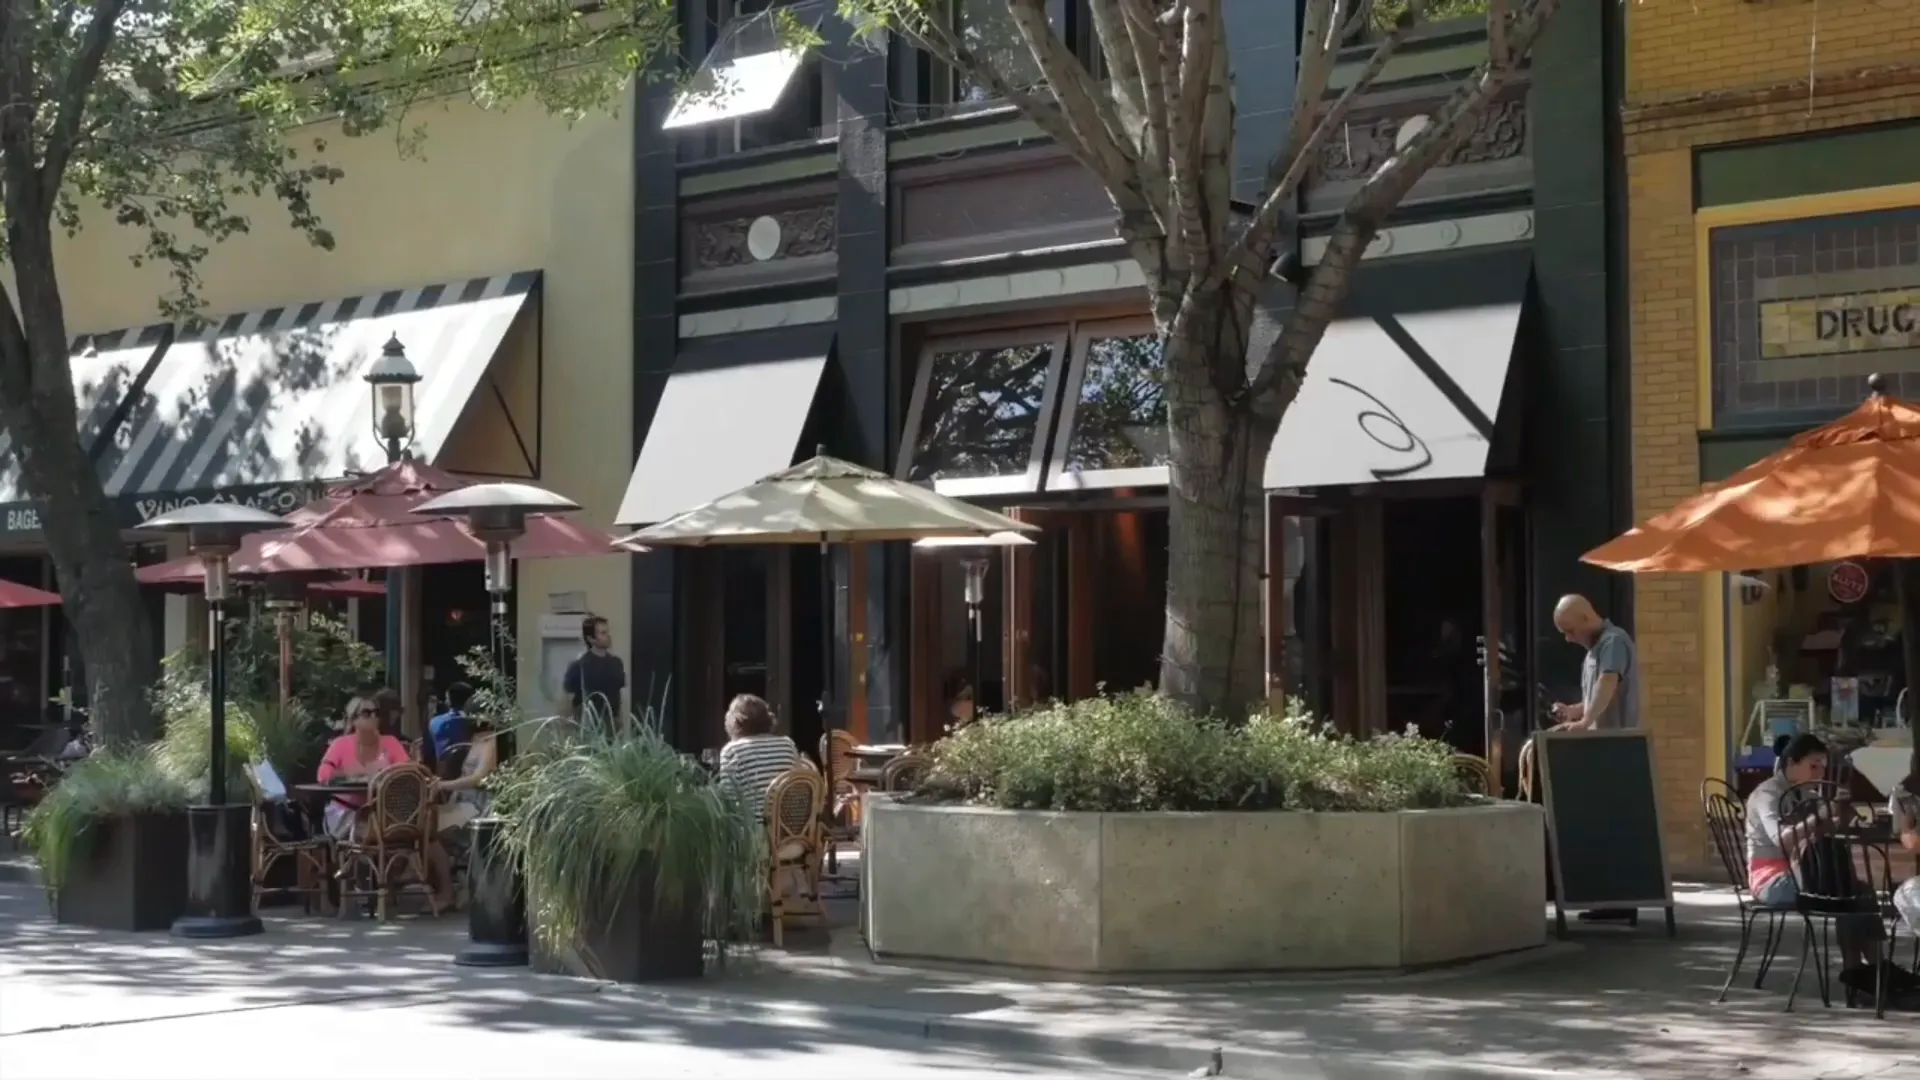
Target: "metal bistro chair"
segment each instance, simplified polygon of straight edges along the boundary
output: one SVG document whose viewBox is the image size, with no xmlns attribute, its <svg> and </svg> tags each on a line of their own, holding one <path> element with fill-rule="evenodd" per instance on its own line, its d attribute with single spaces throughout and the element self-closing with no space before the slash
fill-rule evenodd
<svg viewBox="0 0 1920 1080">
<path fill-rule="evenodd" d="M 893 759 L 884 766 L 881 773 L 880 788 L 883 792 L 902 792 L 911 791 L 925 775 L 931 764 L 928 758 L 921 754 L 909 752 Z"/>
<path fill-rule="evenodd" d="M 1890 876 L 1884 849 L 1878 849 L 1883 871 L 1876 877 L 1871 867 L 1876 848 L 1866 847 L 1867 881 L 1861 882 L 1856 871 L 1856 845 L 1834 834 L 1854 824 L 1853 803 L 1838 797 L 1841 789 L 1831 781 L 1810 781 L 1790 787 L 1779 799 L 1779 815 L 1783 829 L 1811 826 L 1812 836 L 1797 838 L 1788 854 L 1799 893 L 1795 906 L 1805 929 L 1801 959 L 1786 1006 L 1791 1012 L 1810 957 L 1818 965 L 1816 973 L 1823 1005 L 1832 1007 L 1830 975 L 1831 939 L 1869 932 L 1877 926 L 1881 932 L 1880 953 L 1888 943 L 1883 920 L 1891 901 L 1879 891 Z M 1877 1005 L 1884 1010 L 1884 984 L 1876 992 Z M 1854 1005 L 1857 990 L 1847 987 L 1847 1005 Z M 1854 929 L 1847 933 L 1839 925 L 1850 922 Z"/>
<path fill-rule="evenodd" d="M 1756 989 L 1761 988 L 1779 949 L 1787 920 L 1795 914 L 1795 908 L 1760 904 L 1751 892 L 1746 846 L 1746 812 L 1730 785 L 1714 777 L 1702 782 L 1700 795 L 1710 835 L 1734 890 L 1741 920 L 1740 941 L 1726 980 L 1716 998 L 1716 1003 L 1724 1001 L 1747 955 L 1756 923 L 1763 915 L 1767 920 L 1767 930 L 1759 959 L 1759 967 L 1754 983 Z"/>
<path fill-rule="evenodd" d="M 783 947 L 785 923 L 791 917 L 825 918 L 819 888 L 824 842 L 822 812 L 826 797 L 825 777 L 811 769 L 796 767 L 775 778 L 769 785 L 765 810 L 769 846 L 768 887 L 772 935 L 775 948 Z"/>
</svg>

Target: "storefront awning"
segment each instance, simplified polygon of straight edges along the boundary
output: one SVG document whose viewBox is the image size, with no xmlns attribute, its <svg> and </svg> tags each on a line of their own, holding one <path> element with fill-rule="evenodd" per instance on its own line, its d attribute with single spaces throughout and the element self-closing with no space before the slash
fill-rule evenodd
<svg viewBox="0 0 1920 1080">
<path fill-rule="evenodd" d="M 833 328 L 824 325 L 693 339 L 684 344 L 660 397 L 615 522 L 623 527 L 653 524 L 791 466 L 833 345 Z"/>
<path fill-rule="evenodd" d="M 79 337 L 70 346 L 70 363 L 79 421 L 80 444 L 92 450 L 108 434 L 129 394 L 137 391 L 171 330 L 165 323 L 144 327 Z M 26 501 L 11 454 L 11 436 L 0 427 L 0 505 Z"/>
<path fill-rule="evenodd" d="M 522 272 L 232 315 L 196 331 L 182 330 L 155 369 L 100 465 L 109 496 L 132 498 L 340 478 L 384 465 L 386 453 L 373 432 L 370 389 L 361 377 L 391 335 L 398 337 L 422 380 L 415 388 L 415 456 L 430 463 L 436 458 L 510 328 L 539 286 L 539 272 Z"/>
<path fill-rule="evenodd" d="M 1332 325 L 1310 361 L 1301 391 L 1285 415 L 1266 462 L 1264 477 L 1268 489 L 1303 489 L 1402 481 L 1477 478 L 1485 474 L 1517 344 L 1530 271 L 1530 253 L 1523 249 L 1430 258 L 1365 268 L 1343 309 L 1350 313 Z"/>
</svg>

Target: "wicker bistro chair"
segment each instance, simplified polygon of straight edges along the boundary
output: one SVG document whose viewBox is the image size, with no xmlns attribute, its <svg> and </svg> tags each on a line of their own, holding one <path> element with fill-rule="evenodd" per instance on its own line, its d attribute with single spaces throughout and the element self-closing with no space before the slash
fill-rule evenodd
<svg viewBox="0 0 1920 1080">
<path fill-rule="evenodd" d="M 790 917 L 825 918 L 819 894 L 825 836 L 822 812 L 826 796 L 825 777 L 812 769 L 797 767 L 775 778 L 769 785 L 766 812 L 769 846 L 768 892 L 771 908 L 771 930 L 775 947 L 783 947 L 785 922 Z"/>
<path fill-rule="evenodd" d="M 258 914 L 266 893 L 294 893 L 300 896 L 304 912 L 311 913 L 317 908 L 324 913 L 329 907 L 329 884 L 332 874 L 332 840 L 298 803 L 281 803 L 289 814 L 297 815 L 305 827 L 304 836 L 291 832 L 275 820 L 276 805 L 266 797 L 253 770 L 248 768 L 246 774 L 253 801 L 251 824 L 251 894 L 253 911 Z M 294 867 L 296 883 L 291 887 L 269 884 L 269 876 L 276 867 L 289 860 Z"/>
<path fill-rule="evenodd" d="M 428 879 L 428 846 L 437 834 L 432 774 L 422 766 L 408 765 L 382 771 L 371 783 L 366 811 L 355 838 L 336 845 L 337 874 L 341 884 L 340 915 L 348 914 L 351 898 L 375 897 L 379 919 L 390 918 L 389 901 L 409 889 L 425 893 L 432 913 L 438 916 L 439 907 Z"/>
<path fill-rule="evenodd" d="M 931 763 L 924 755 L 910 752 L 895 758 L 887 763 L 882 770 L 880 787 L 883 792 L 899 792 L 910 791 L 924 776 Z"/>
<path fill-rule="evenodd" d="M 1493 772 L 1491 766 L 1487 760 L 1476 755 L 1461 753 L 1456 753 L 1453 757 L 1454 771 L 1470 793 L 1485 796 L 1492 796 L 1495 789 Z"/>
<path fill-rule="evenodd" d="M 1780 947 L 1788 921 L 1796 912 L 1792 907 L 1765 905 L 1758 902 L 1751 892 L 1746 849 L 1746 813 L 1731 787 L 1716 778 L 1709 778 L 1701 783 L 1701 801 L 1712 841 L 1734 891 L 1741 921 L 1741 937 L 1726 979 L 1715 1001 L 1724 1001 L 1750 949 L 1753 931 L 1760 917 L 1767 919 L 1766 935 L 1761 949 L 1754 988 L 1761 988 Z"/>
<path fill-rule="evenodd" d="M 822 736 L 819 749 L 823 762 L 831 755 L 831 774 L 833 778 L 830 809 L 826 823 L 829 839 L 836 842 L 853 839 L 857 834 L 861 806 L 859 786 L 850 779 L 860 762 L 851 752 L 858 742 L 848 731 L 832 730 Z"/>
</svg>

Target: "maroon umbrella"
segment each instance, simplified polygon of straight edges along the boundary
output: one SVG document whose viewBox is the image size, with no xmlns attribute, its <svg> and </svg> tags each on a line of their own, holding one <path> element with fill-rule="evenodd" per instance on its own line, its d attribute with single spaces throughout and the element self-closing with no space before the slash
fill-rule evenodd
<svg viewBox="0 0 1920 1080">
<path fill-rule="evenodd" d="M 344 571 L 481 561 L 486 547 L 460 521 L 416 515 L 412 509 L 439 495 L 470 486 L 476 482 L 417 462 L 401 462 L 332 488 L 327 494 L 286 517 L 293 528 L 249 535 L 230 563 L 234 575 Z M 532 559 L 606 555 L 620 551 L 610 534 L 555 515 L 530 515 L 525 536 L 512 544 L 514 558 Z M 140 579 L 154 584 L 200 579 L 198 561 L 187 558 L 142 569 Z"/>
<path fill-rule="evenodd" d="M 59 594 L 37 588 L 0 579 L 0 609 L 43 607 L 60 605 L 63 601 Z"/>
</svg>

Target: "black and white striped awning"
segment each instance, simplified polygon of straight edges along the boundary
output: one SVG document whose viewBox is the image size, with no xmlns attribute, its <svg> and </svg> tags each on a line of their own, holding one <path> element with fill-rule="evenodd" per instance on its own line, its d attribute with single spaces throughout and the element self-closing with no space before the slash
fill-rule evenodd
<svg viewBox="0 0 1920 1080">
<path fill-rule="evenodd" d="M 70 361 L 82 445 L 91 448 L 110 427 L 129 390 L 139 385 L 158 347 L 172 328 L 165 324 L 154 325 L 78 337 L 70 345 Z M 22 502 L 28 497 L 20 489 L 17 463 L 13 460 L 10 433 L 0 427 L 0 505 Z"/>
<path fill-rule="evenodd" d="M 153 369 L 98 462 L 107 493 L 124 498 L 339 478 L 385 464 L 385 452 L 373 433 L 370 394 L 362 376 L 390 336 L 398 336 L 422 380 L 415 388 L 415 455 L 429 462 L 437 456 L 503 340 L 541 280 L 537 270 L 230 315 L 198 329 L 181 329 Z"/>
</svg>

